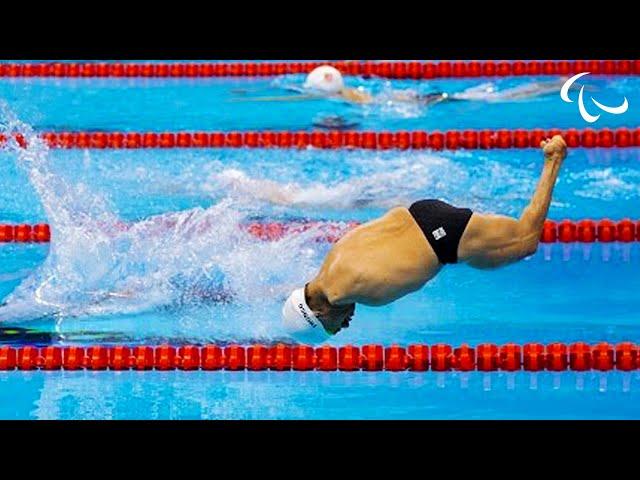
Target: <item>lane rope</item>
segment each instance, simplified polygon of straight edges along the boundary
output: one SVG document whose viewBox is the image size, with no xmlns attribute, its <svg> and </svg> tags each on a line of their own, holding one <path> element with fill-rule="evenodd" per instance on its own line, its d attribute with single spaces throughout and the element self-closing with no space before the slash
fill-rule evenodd
<svg viewBox="0 0 640 480">
<path fill-rule="evenodd" d="M 558 222 L 553 220 L 546 220 L 544 224 L 540 239 L 541 243 L 588 243 L 599 242 L 603 243 L 620 242 L 625 243 L 640 242 L 640 220 L 633 220 L 627 218 L 617 221 L 606 219 L 596 220 L 586 219 L 574 221 L 566 219 Z M 306 221 L 304 222 L 252 222 L 242 226 L 248 233 L 261 240 L 278 240 L 287 235 L 303 232 L 313 228 L 318 228 L 317 241 L 334 242 L 351 229 L 359 225 L 358 221 L 342 222 L 330 222 Z M 0 224 L 0 243 L 45 243 L 51 241 L 51 230 L 49 225 L 45 223 L 33 224 Z M 126 230 L 129 226 L 123 222 L 114 227 L 114 231 Z"/>
<path fill-rule="evenodd" d="M 265 77 L 289 74 L 307 74 L 318 66 L 326 64 L 333 65 L 345 75 L 405 79 L 457 78 L 470 77 L 503 77 L 533 75 L 570 75 L 587 71 L 592 74 L 613 75 L 640 75 L 640 60 L 593 60 L 499 61 L 485 60 L 481 61 L 374 61 L 278 62 L 154 63 L 127 62 L 101 63 L 92 62 L 0 63 L 0 77 L 113 78 L 199 78 L 222 77 Z"/>
<path fill-rule="evenodd" d="M 442 343 L 433 345 L 413 344 L 407 346 L 370 344 L 361 346 L 347 345 L 341 347 L 275 344 L 236 345 L 131 346 L 123 345 L 110 346 L 96 345 L 86 347 L 74 346 L 18 347 L 0 346 L 0 370 L 174 370 L 195 371 L 199 370 L 300 371 L 432 371 L 436 372 L 455 371 L 554 371 L 630 371 L 640 369 L 638 345 L 629 341 L 613 345 L 604 341 L 593 345 L 585 342 L 565 343 L 557 342 L 546 344 L 532 342 L 523 344 L 509 343 L 502 345 L 483 343 L 473 347 L 466 344 L 455 346 Z"/>
<path fill-rule="evenodd" d="M 390 149 L 411 150 L 502 149 L 539 148 L 541 141 L 559 134 L 563 136 L 569 148 L 624 148 L 640 146 L 640 127 L 630 128 L 623 127 L 615 129 L 604 128 L 597 130 L 588 128 L 582 129 L 499 129 L 432 131 L 294 131 L 171 132 L 123 132 L 119 131 L 103 132 L 70 131 L 66 132 L 42 132 L 41 136 L 50 148 L 75 149 L 221 148 L 259 148 L 302 149 L 311 147 L 321 149 L 335 149 L 354 148 L 374 150 L 385 150 Z M 20 146 L 27 146 L 22 134 L 15 134 L 14 138 Z M 0 134 L 0 147 L 7 142 L 6 136 Z"/>
</svg>

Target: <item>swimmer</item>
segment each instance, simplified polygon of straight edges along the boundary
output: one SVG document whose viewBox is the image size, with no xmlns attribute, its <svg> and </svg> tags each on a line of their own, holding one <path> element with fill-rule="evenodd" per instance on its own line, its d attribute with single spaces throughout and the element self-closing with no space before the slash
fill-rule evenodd
<svg viewBox="0 0 640 480">
<path fill-rule="evenodd" d="M 361 104 L 369 104 L 374 103 L 375 98 L 362 87 L 354 88 L 349 88 L 345 87 L 342 75 L 336 68 L 328 65 L 324 65 L 316 68 L 308 75 L 303 86 L 304 90 L 316 96 L 323 96 L 329 98 L 337 98 L 350 103 Z M 422 95 L 412 91 L 398 91 L 393 93 L 392 100 L 397 102 L 412 103 L 419 103 L 425 105 L 434 104 L 446 100 L 450 100 L 449 94 L 442 92 L 437 92 Z"/>
<path fill-rule="evenodd" d="M 348 88 L 344 85 L 344 81 L 341 73 L 335 68 L 329 65 L 325 65 L 316 68 L 308 75 L 303 86 L 304 90 L 324 96 L 340 98 L 351 103 L 372 103 L 373 97 L 363 88 Z"/>
<path fill-rule="evenodd" d="M 447 264 L 464 263 L 478 269 L 489 269 L 511 264 L 535 253 L 560 169 L 567 153 L 566 144 L 561 136 L 557 135 L 540 143 L 544 157 L 544 164 L 538 184 L 530 202 L 518 219 L 504 216 L 475 213 L 467 208 L 458 208 L 438 200 L 423 200 L 413 203 L 409 208 L 395 207 L 380 218 L 361 225 L 344 235 L 330 250 L 316 276 L 303 286 L 293 291 L 283 305 L 282 316 L 285 329 L 298 341 L 314 343 L 322 342 L 349 325 L 357 303 L 373 306 L 385 305 L 421 288 Z"/>
<path fill-rule="evenodd" d="M 343 100 L 350 103 L 363 104 L 373 103 L 374 99 L 372 95 L 366 91 L 363 87 L 351 88 L 346 87 L 341 72 L 334 67 L 329 65 L 324 65 L 316 68 L 308 74 L 304 83 L 301 89 L 297 87 L 289 87 L 289 89 L 304 94 L 299 96 L 300 99 L 331 98 Z M 289 97 L 273 97 L 274 100 L 285 99 Z"/>
<path fill-rule="evenodd" d="M 299 95 L 279 96 L 270 96 L 241 98 L 236 98 L 232 100 L 236 102 L 243 101 L 288 101 L 311 100 L 321 98 L 329 98 L 340 99 L 350 103 L 363 104 L 372 103 L 374 99 L 372 95 L 366 91 L 363 87 L 353 88 L 346 87 L 341 73 L 334 67 L 328 65 L 324 65 L 316 68 L 307 76 L 302 88 L 290 85 L 284 88 L 295 92 Z"/>
<path fill-rule="evenodd" d="M 474 101 L 495 102 L 516 101 L 534 98 L 559 92 L 562 86 L 568 77 L 562 77 L 547 81 L 536 81 L 499 91 L 494 83 L 488 82 L 468 88 L 460 92 L 435 91 L 424 94 L 411 90 L 393 91 L 387 100 L 393 102 L 415 104 L 423 106 L 430 106 L 444 102 L 461 101 Z M 246 98 L 241 101 L 281 101 L 306 100 L 322 98 L 337 99 L 354 104 L 372 104 L 380 100 L 376 98 L 361 86 L 356 88 L 349 88 L 345 86 L 341 72 L 329 65 L 324 65 L 316 68 L 307 77 L 302 88 L 290 86 L 286 88 L 296 92 L 300 95 Z M 582 86 L 574 83 L 573 90 Z"/>
</svg>

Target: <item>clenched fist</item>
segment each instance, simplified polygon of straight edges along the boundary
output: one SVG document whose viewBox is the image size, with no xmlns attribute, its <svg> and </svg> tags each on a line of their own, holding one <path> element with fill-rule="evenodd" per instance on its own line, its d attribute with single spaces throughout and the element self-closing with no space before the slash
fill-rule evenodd
<svg viewBox="0 0 640 480">
<path fill-rule="evenodd" d="M 567 152 L 567 146 L 563 138 L 559 135 L 555 135 L 552 139 L 542 141 L 540 146 L 543 150 L 545 160 L 553 162 L 561 163 L 566 158 Z"/>
</svg>

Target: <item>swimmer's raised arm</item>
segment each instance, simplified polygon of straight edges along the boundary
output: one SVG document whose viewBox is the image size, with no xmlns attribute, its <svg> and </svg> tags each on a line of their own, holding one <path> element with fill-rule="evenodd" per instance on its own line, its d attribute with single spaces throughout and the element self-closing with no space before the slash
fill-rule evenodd
<svg viewBox="0 0 640 480">
<path fill-rule="evenodd" d="M 541 142 L 544 154 L 544 167 L 535 192 L 529 204 L 524 210 L 519 219 L 496 215 L 485 215 L 474 213 L 460 242 L 459 251 L 459 259 L 477 268 L 491 268 L 511 263 L 533 254 L 537 249 L 542 229 L 551 202 L 552 194 L 559 172 L 567 151 L 566 144 L 560 135 L 556 135 L 550 140 Z"/>
</svg>

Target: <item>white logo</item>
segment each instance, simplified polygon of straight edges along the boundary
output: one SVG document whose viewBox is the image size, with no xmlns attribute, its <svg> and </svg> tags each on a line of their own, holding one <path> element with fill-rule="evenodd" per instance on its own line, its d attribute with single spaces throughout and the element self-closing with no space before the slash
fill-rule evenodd
<svg viewBox="0 0 640 480">
<path fill-rule="evenodd" d="M 589 123 L 594 123 L 599 119 L 600 115 L 591 115 L 586 109 L 583 100 L 584 85 L 580 87 L 578 99 L 579 112 L 584 120 Z M 615 107 L 611 107 L 601 104 L 593 98 L 590 99 L 595 105 L 605 112 L 613 114 L 620 114 L 625 113 L 628 109 L 628 102 L 625 95 L 622 105 Z M 563 101 L 569 103 L 574 102 L 569 98 L 568 93 L 570 88 L 574 82 L 583 76 L 587 75 L 591 72 L 584 72 L 575 75 L 567 80 L 562 87 L 560 92 L 560 96 Z"/>
<path fill-rule="evenodd" d="M 443 237 L 447 235 L 446 234 L 445 230 L 441 227 L 439 227 L 439 228 L 433 231 L 432 233 L 436 241 Z"/>
</svg>

